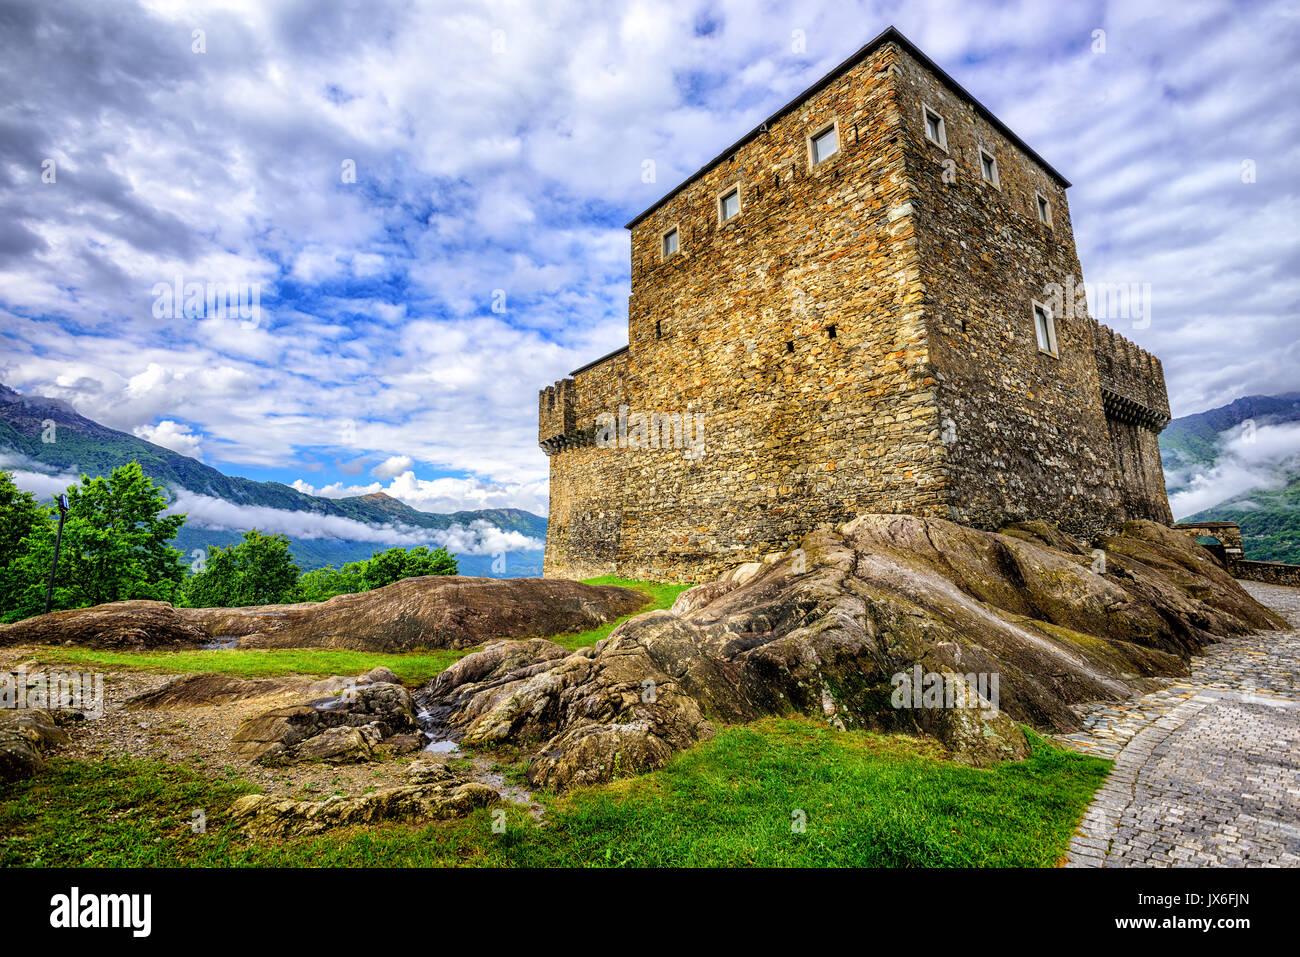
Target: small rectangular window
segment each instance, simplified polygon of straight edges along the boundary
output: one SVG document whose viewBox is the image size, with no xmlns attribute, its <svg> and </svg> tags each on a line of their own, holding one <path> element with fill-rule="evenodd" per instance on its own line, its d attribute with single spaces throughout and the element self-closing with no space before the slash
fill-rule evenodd
<svg viewBox="0 0 1300 957">
<path fill-rule="evenodd" d="M 838 152 L 838 140 L 836 126 L 833 124 L 811 138 L 811 158 L 813 166 L 819 164 Z"/>
<path fill-rule="evenodd" d="M 1048 226 L 1052 226 L 1051 209 L 1049 200 L 1040 193 L 1036 193 L 1036 202 L 1039 222 Z"/>
<path fill-rule="evenodd" d="M 1033 306 L 1033 310 L 1037 343 L 1039 351 L 1057 357 L 1057 343 L 1054 319 L 1050 310 L 1042 304 L 1035 302 Z"/>
<path fill-rule="evenodd" d="M 942 117 L 927 106 L 923 108 L 925 135 L 930 142 L 947 150 L 945 123 Z"/>
<path fill-rule="evenodd" d="M 729 220 L 739 214 L 740 210 L 740 201 L 738 188 L 733 188 L 721 196 L 719 201 L 720 207 L 720 219 L 724 222 Z"/>
<path fill-rule="evenodd" d="M 663 234 L 662 241 L 662 251 L 664 258 L 666 258 L 677 252 L 679 242 L 678 235 L 678 231 L 675 226 Z"/>
<path fill-rule="evenodd" d="M 836 338 L 837 334 L 837 329 L 836 325 L 831 325 L 826 328 L 828 338 L 832 339 Z"/>
<path fill-rule="evenodd" d="M 995 187 L 1000 187 L 996 158 L 988 151 L 980 147 L 979 151 L 981 175 L 984 182 Z"/>
</svg>

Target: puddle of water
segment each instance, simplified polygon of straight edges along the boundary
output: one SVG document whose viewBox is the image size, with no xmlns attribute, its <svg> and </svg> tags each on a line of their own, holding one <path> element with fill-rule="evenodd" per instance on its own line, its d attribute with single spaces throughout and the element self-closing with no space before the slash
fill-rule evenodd
<svg viewBox="0 0 1300 957">
<path fill-rule="evenodd" d="M 200 647 L 203 650 L 228 650 L 236 648 L 240 636 L 214 636 L 212 640 L 201 644 Z"/>
<path fill-rule="evenodd" d="M 430 753 L 436 753 L 453 754 L 459 752 L 460 748 L 457 742 L 449 740 L 436 740 L 425 746 L 424 751 Z"/>
</svg>

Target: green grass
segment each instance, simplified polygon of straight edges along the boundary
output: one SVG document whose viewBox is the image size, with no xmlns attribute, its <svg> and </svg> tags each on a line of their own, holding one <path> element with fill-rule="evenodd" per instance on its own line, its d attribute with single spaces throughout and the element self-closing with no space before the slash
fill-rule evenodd
<svg viewBox="0 0 1300 957">
<path fill-rule="evenodd" d="M 0 865 L 205 866 L 270 865 L 307 866 L 740 866 L 1052 866 L 1061 860 L 1073 830 L 1110 763 L 1056 749 L 1034 735 L 1030 759 L 984 770 L 952 765 L 932 742 L 898 736 L 836 731 L 814 722 L 792 717 L 725 729 L 712 741 L 677 756 L 661 771 L 559 796 L 542 796 L 548 808 L 542 825 L 510 804 L 506 834 L 492 834 L 490 810 L 481 810 L 462 820 L 419 827 L 388 825 L 281 842 L 251 842 L 235 834 L 224 815 L 231 801 L 252 789 L 238 778 L 211 779 L 192 767 L 137 761 L 84 763 L 56 760 L 47 773 L 0 789 Z M 191 811 L 200 807 L 207 811 L 207 834 L 190 833 Z M 801 833 L 791 826 L 798 810 L 807 824 Z"/>
<path fill-rule="evenodd" d="M 247 677 L 274 677 L 288 675 L 355 675 L 380 666 L 389 667 L 405 684 L 419 684 L 436 675 L 467 654 L 470 650 L 443 650 L 396 654 L 376 653 L 337 649 L 255 649 L 193 650 L 173 652 L 129 652 L 52 646 L 39 649 L 33 656 L 39 661 L 110 670 L 128 669 L 176 673 L 209 673 Z"/>
<path fill-rule="evenodd" d="M 0 866 L 667 866 L 1053 866 L 1063 857 L 1070 835 L 1110 766 L 1106 761 L 1062 751 L 1033 735 L 1030 759 L 977 770 L 950 763 L 935 742 L 896 735 L 840 732 L 803 718 L 771 719 L 723 730 L 714 740 L 677 756 L 658 772 L 558 796 L 540 796 L 548 809 L 540 827 L 524 810 L 507 804 L 509 826 L 504 836 L 492 833 L 491 811 L 481 810 L 462 820 L 419 827 L 391 825 L 343 830 L 316 837 L 280 842 L 252 842 L 235 833 L 225 814 L 232 800 L 256 788 L 232 773 L 217 778 L 196 766 L 133 760 L 78 762 L 56 759 L 44 775 L 0 789 Z M 429 679 L 469 651 L 382 654 L 330 649 L 229 650 L 138 653 L 54 647 L 39 652 L 42 659 L 76 666 L 218 673 L 245 676 L 356 674 L 382 664 L 410 685 Z M 646 610 L 669 607 L 686 586 L 604 577 L 588 582 L 633 588 L 647 595 Z M 552 639 L 572 649 L 596 643 L 612 631 L 617 623 Z M 207 812 L 207 834 L 191 833 L 191 812 L 198 807 Z M 513 766 L 505 769 L 513 781 L 523 769 Z M 803 831 L 791 826 L 802 813 Z"/>
<path fill-rule="evenodd" d="M 640 614 L 651 610 L 668 609 L 682 592 L 691 587 L 691 584 L 664 583 L 627 579 L 611 575 L 583 580 L 586 585 L 610 585 L 639 591 L 647 596 L 648 602 L 634 614 Z M 571 649 L 593 645 L 606 637 L 620 624 L 634 616 L 628 615 L 602 626 L 585 632 L 553 636 L 549 639 Z"/>
</svg>

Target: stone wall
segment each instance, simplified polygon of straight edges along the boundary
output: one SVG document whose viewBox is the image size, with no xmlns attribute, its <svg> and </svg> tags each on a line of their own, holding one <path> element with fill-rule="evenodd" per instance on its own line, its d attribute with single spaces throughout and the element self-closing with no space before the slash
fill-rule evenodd
<svg viewBox="0 0 1300 957">
<path fill-rule="evenodd" d="M 947 452 L 947 518 L 986 529 L 1030 517 L 1051 520 L 1080 535 L 1115 527 L 1123 518 L 1094 354 L 1094 326 L 1080 297 L 1075 311 L 1053 308 L 1057 342 L 1056 355 L 1040 351 L 1035 332 L 1033 302 L 1051 306 L 1049 289 L 1082 283 L 1064 183 L 914 57 L 904 53 L 896 80 L 904 121 L 907 171 L 915 186 L 914 212 L 940 421 Z M 944 140 L 938 146 L 925 135 L 924 110 L 928 108 L 943 117 Z M 997 186 L 984 181 L 980 160 L 981 147 L 997 162 Z M 1051 226 L 1038 222 L 1037 195 L 1050 202 Z"/>
<path fill-rule="evenodd" d="M 697 578 L 793 545 L 816 524 L 841 522 L 863 512 L 908 512 L 994 528 L 1009 520 L 1044 517 L 1080 534 L 1115 528 L 1151 495 L 1126 492 L 1103 398 L 1096 356 L 1097 325 L 1086 315 L 1057 317 L 1057 356 L 1037 350 L 1031 306 L 1048 285 L 1081 279 L 1062 179 L 942 80 L 904 40 L 873 47 L 630 223 L 632 266 L 628 347 L 541 391 L 538 439 L 551 458 L 551 507 L 544 573 L 580 578 L 607 573 L 664 580 Z M 637 414 L 688 415 L 703 430 L 703 455 L 679 447 L 635 448 Z M 1119 433 L 1132 462 L 1159 475 L 1158 448 L 1140 432 Z M 947 151 L 928 145 L 922 132 L 922 102 L 945 116 Z M 808 138 L 834 123 L 840 150 L 814 165 Z M 998 158 L 1000 190 L 980 183 L 978 145 Z M 718 198 L 733 187 L 740 189 L 741 214 L 722 223 Z M 602 441 L 601 415 L 613 417 L 632 443 Z M 1052 227 L 1038 223 L 1036 197 L 1041 192 L 1052 203 Z M 676 228 L 679 251 L 664 255 L 663 234 Z M 1134 487 L 1145 490 L 1153 481 L 1144 471 Z"/>
<path fill-rule="evenodd" d="M 1212 539 L 1211 543 L 1202 543 L 1236 578 L 1267 583 L 1300 587 L 1300 565 L 1274 562 L 1244 560 L 1244 544 L 1239 524 L 1230 522 L 1204 522 L 1200 523 L 1179 523 L 1172 527 L 1198 540 L 1203 538 Z"/>
<path fill-rule="evenodd" d="M 899 53 L 883 47 L 633 226 L 629 349 L 615 373 L 603 364 L 574 374 L 575 432 L 593 429 L 601 412 L 688 413 L 702 415 L 706 452 L 693 460 L 680 450 L 579 447 L 552 456 L 552 502 L 545 573 L 585 576 L 610 571 L 653 578 L 689 578 L 792 545 L 818 522 L 839 522 L 863 511 L 916 511 L 941 515 L 943 472 L 927 357 L 914 237 L 904 213 L 909 187 L 903 172 L 894 89 L 885 72 Z M 808 132 L 838 122 L 840 151 L 816 168 L 809 165 Z M 716 196 L 734 184 L 741 188 L 741 214 L 720 224 Z M 675 225 L 681 246 L 674 256 L 662 257 L 661 233 Z M 555 419 L 546 413 L 542 432 L 553 431 Z"/>
<path fill-rule="evenodd" d="M 1231 570 L 1235 577 L 1247 580 L 1296 587 L 1300 587 L 1300 565 L 1271 562 L 1243 560 L 1232 563 Z"/>
</svg>

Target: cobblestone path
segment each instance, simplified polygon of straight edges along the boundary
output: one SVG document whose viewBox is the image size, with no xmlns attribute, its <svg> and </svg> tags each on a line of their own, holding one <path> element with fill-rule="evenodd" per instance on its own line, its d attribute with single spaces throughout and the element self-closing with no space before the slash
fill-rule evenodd
<svg viewBox="0 0 1300 957">
<path fill-rule="evenodd" d="M 1084 730 L 1054 740 L 1078 751 L 1115 759 L 1114 769 L 1096 795 L 1070 845 L 1066 866 L 1300 866 L 1300 588 L 1241 582 L 1252 595 L 1287 618 L 1294 628 L 1286 632 L 1263 632 L 1218 643 L 1191 663 L 1191 674 L 1128 703 L 1095 703 L 1081 708 Z"/>
</svg>

